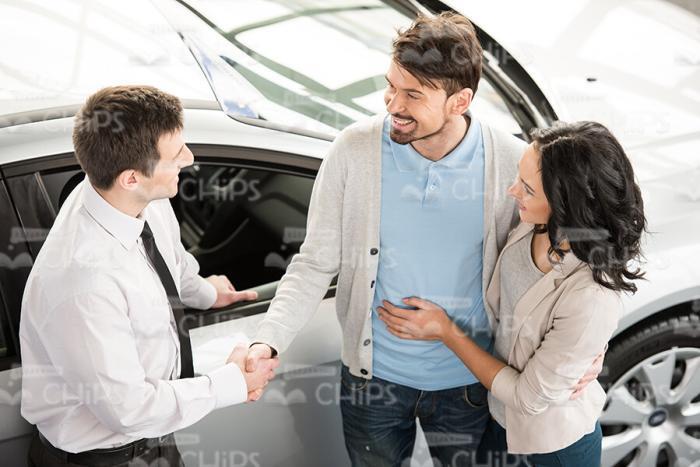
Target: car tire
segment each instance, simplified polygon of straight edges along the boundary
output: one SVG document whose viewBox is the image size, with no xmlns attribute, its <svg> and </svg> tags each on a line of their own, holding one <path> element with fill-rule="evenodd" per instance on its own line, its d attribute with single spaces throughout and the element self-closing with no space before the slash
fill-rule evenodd
<svg viewBox="0 0 700 467">
<path fill-rule="evenodd" d="M 674 316 L 666 316 L 639 326 L 618 336 L 610 345 L 599 380 L 608 395 L 600 420 L 603 430 L 603 467 L 638 465 L 663 467 L 695 465 L 700 456 L 700 317 L 696 311 L 684 311 Z"/>
</svg>

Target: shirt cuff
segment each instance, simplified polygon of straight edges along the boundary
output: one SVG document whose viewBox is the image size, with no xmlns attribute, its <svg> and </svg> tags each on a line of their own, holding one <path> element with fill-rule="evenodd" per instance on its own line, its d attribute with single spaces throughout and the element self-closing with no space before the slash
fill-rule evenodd
<svg viewBox="0 0 700 467">
<path fill-rule="evenodd" d="M 501 401 L 503 404 L 512 408 L 514 404 L 514 395 L 518 379 L 520 373 L 508 366 L 505 366 L 497 373 L 492 382 L 491 387 L 492 395 Z"/>
<path fill-rule="evenodd" d="M 197 309 L 206 310 L 211 308 L 217 300 L 217 292 L 215 287 L 210 282 L 203 278 L 199 277 L 200 283 L 198 293 L 189 300 L 193 302 L 190 306 Z"/>
<path fill-rule="evenodd" d="M 256 343 L 263 343 L 267 345 L 279 354 L 280 353 L 286 350 L 286 346 L 282 346 L 283 338 L 279 337 L 280 336 L 276 325 L 263 321 L 259 326 L 251 342 Z"/>
<path fill-rule="evenodd" d="M 240 368 L 235 363 L 230 363 L 212 371 L 206 375 L 210 380 L 210 386 L 213 394 L 216 398 L 216 409 L 244 402 L 248 400 L 248 390 L 246 381 Z"/>
</svg>

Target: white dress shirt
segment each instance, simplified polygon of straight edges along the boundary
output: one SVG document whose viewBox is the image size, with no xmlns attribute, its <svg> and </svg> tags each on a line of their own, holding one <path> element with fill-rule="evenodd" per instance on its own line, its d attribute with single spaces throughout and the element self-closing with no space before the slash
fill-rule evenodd
<svg viewBox="0 0 700 467">
<path fill-rule="evenodd" d="M 227 364 L 203 376 L 180 380 L 179 344 L 173 316 L 164 287 L 146 255 L 140 236 L 145 220 L 149 223 L 159 250 L 168 266 L 185 306 L 201 309 L 210 308 L 216 299 L 216 289 L 200 276 L 197 261 L 181 245 L 178 221 L 167 199 L 151 202 L 137 218 L 126 215 L 106 202 L 86 179 L 72 192 L 63 205 L 31 271 L 23 297 L 20 330 L 23 379 L 21 413 L 56 447 L 71 452 L 120 446 L 140 438 L 161 436 L 195 423 L 214 409 L 247 400 L 247 386 L 241 370 L 234 364 Z"/>
</svg>

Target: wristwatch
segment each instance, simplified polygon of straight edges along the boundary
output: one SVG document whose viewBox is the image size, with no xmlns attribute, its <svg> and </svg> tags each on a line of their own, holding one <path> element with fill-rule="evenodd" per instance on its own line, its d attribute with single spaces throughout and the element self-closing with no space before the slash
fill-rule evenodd
<svg viewBox="0 0 700 467">
<path fill-rule="evenodd" d="M 254 342 L 250 344 L 249 348 L 253 346 L 253 345 L 260 344 L 267 345 L 271 350 L 271 358 L 273 358 L 277 356 L 278 354 L 277 350 L 268 344 L 261 342 Z"/>
</svg>

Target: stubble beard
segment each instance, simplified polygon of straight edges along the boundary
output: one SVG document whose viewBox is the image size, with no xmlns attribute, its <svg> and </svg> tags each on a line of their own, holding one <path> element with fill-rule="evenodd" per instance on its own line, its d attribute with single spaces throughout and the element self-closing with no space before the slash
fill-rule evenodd
<svg viewBox="0 0 700 467">
<path fill-rule="evenodd" d="M 392 127 L 389 135 L 391 140 L 397 144 L 404 145 L 418 141 L 425 140 L 433 137 L 441 133 L 444 129 L 447 123 L 445 119 L 439 129 L 434 132 L 421 136 L 416 136 L 417 131 L 419 130 L 417 121 L 416 124 L 416 128 L 413 130 L 407 133 L 398 132 Z"/>
</svg>

